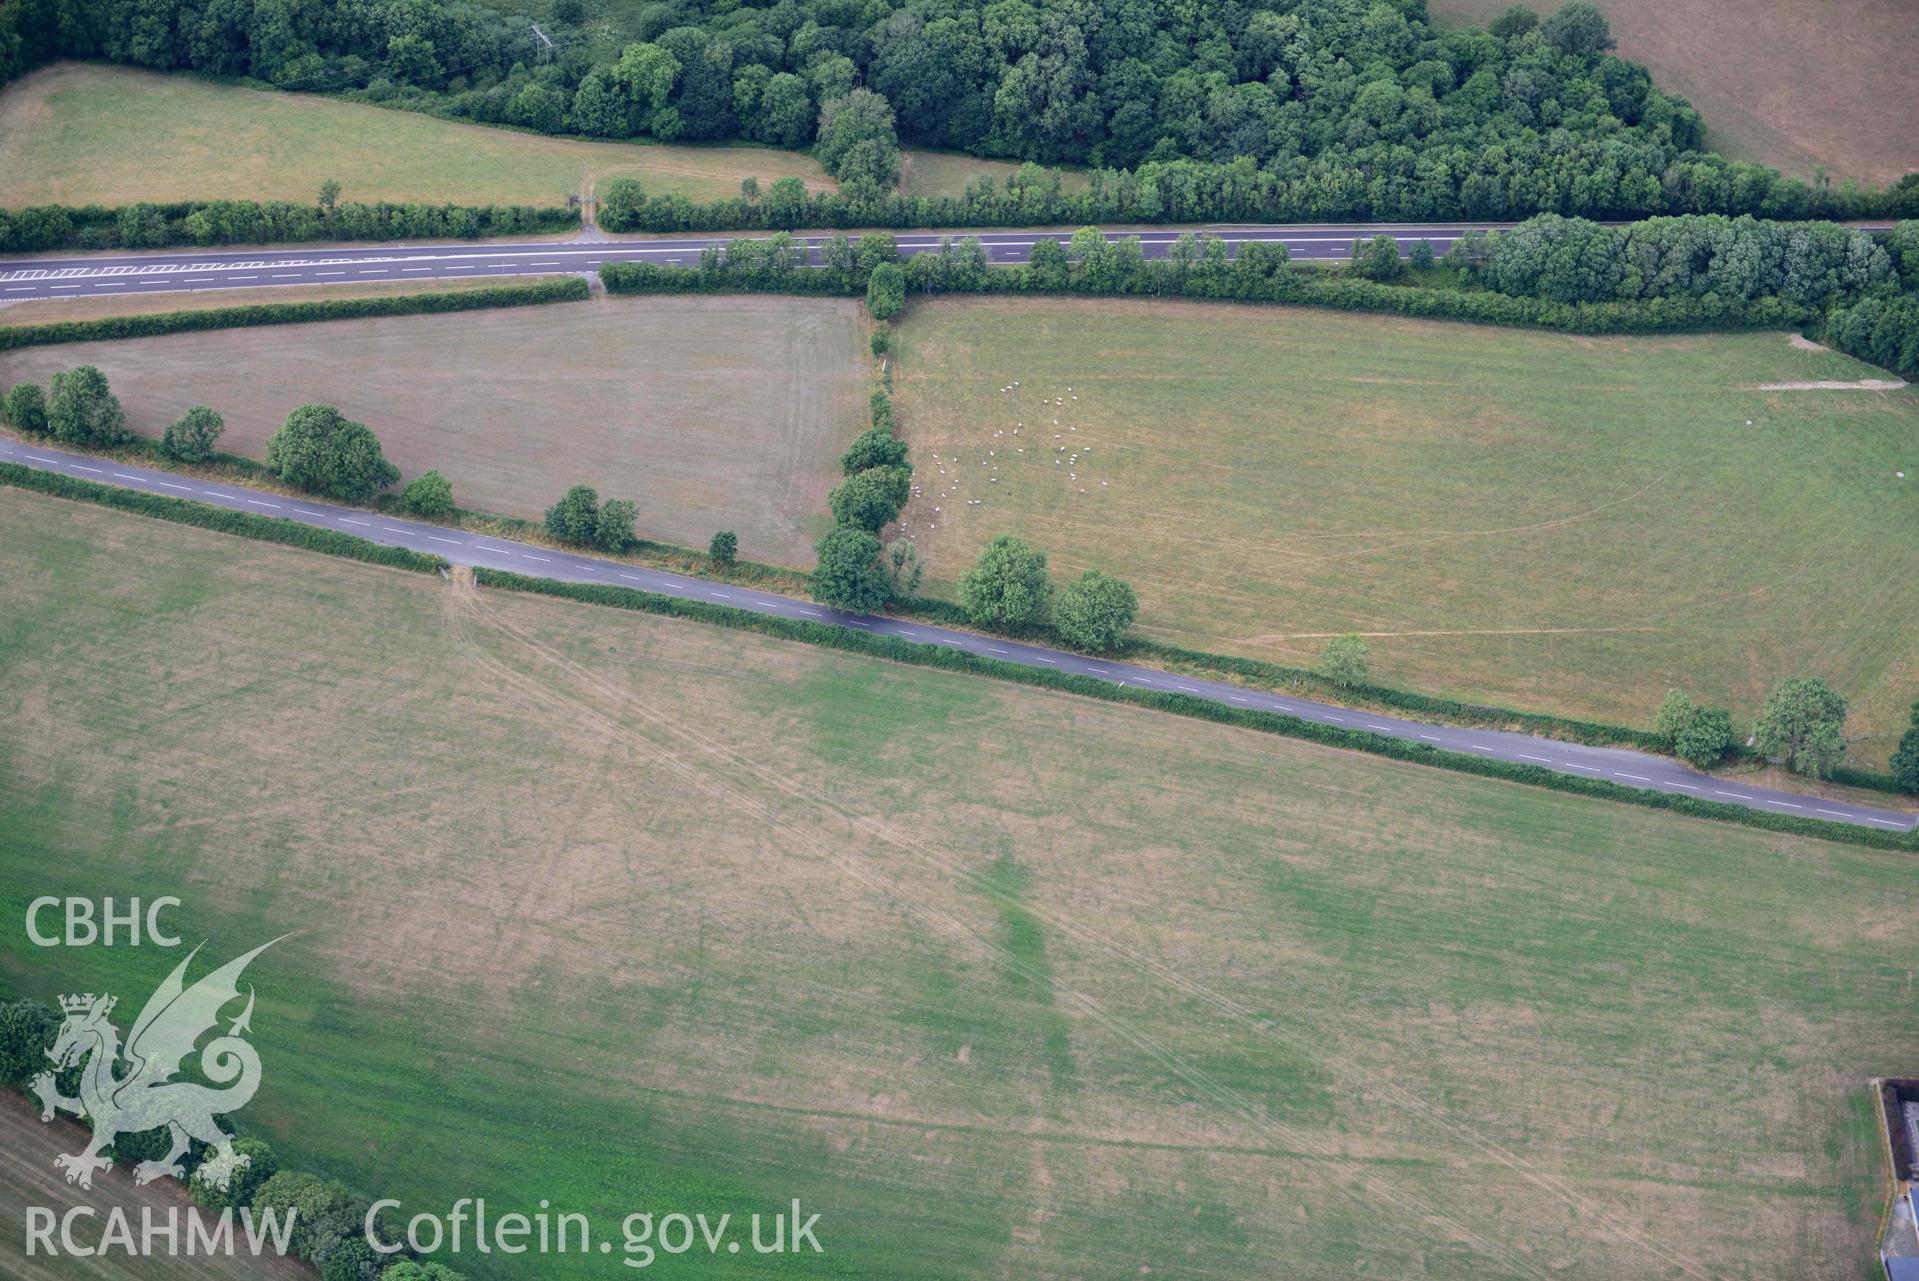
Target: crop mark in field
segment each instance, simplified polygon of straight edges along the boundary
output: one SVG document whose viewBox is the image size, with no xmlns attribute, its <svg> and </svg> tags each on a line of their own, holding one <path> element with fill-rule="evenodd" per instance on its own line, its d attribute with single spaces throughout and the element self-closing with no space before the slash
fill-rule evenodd
<svg viewBox="0 0 1919 1281">
<path fill-rule="evenodd" d="M 722 759 L 761 786 L 828 813 L 984 894 L 998 894 L 979 874 L 888 821 L 849 810 L 678 719 L 651 708 L 634 694 L 533 638 L 474 597 L 466 597 L 454 617 L 461 642 L 475 662 L 524 692 L 559 704 L 573 717 L 592 721 L 682 777 L 688 786 L 715 794 L 742 816 L 772 824 L 777 819 L 768 803 L 660 746 L 619 721 L 615 712 L 631 713 L 664 735 L 686 741 L 703 760 Z M 1429 1101 L 1384 1081 L 1325 1046 L 1306 1044 L 1304 1037 L 1159 961 L 1062 913 L 1031 904 L 1026 909 L 1051 928 L 1110 955 L 1123 964 L 1308 1059 L 1350 1091 L 1387 1096 L 1410 1115 L 1424 1117 L 1523 1180 L 1687 1274 L 1704 1280 L 1710 1273 L 1688 1255 L 1647 1237 L 1557 1176 L 1538 1170 L 1515 1152 L 1471 1126 L 1444 1115 Z M 1269 1114 L 1265 1106 L 1247 1101 L 1126 1020 L 1112 1014 L 1085 992 L 1056 985 L 1056 998 L 1128 1042 L 1229 1113 L 1331 1163 L 1345 1166 L 1364 1191 L 1341 1187 L 1362 1204 L 1375 1205 L 1383 1198 L 1422 1215 L 1433 1225 L 1521 1274 L 1546 1280 L 1549 1271 L 1372 1171 L 1337 1145 Z M 778 824 L 837 866 L 901 906 L 988 955 L 998 965 L 1027 973 L 1025 962 L 941 908 L 913 898 L 845 849 L 788 822 Z M 470 628 L 481 624 L 588 692 L 571 695 L 485 654 Z"/>
</svg>

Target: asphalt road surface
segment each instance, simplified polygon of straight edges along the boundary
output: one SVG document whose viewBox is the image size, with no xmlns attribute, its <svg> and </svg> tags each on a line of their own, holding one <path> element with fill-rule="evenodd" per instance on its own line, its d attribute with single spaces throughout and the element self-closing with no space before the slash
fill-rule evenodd
<svg viewBox="0 0 1919 1281">
<path fill-rule="evenodd" d="M 1510 732 L 1425 724 L 1072 653 L 895 618 L 851 614 L 785 596 L 327 504 L 202 480 L 164 471 L 0 440 L 0 459 L 43 470 L 347 532 L 377 543 L 441 555 L 450 562 L 566 581 L 623 586 L 954 648 L 979 656 L 1264 711 L 1430 745 L 1436 748 L 1532 765 L 1567 774 L 1797 816 L 1857 824 L 1889 831 L 1911 831 L 1919 822 L 1913 815 L 1748 785 L 1698 773 L 1670 759 L 1626 749 L 1582 746 Z"/>
<path fill-rule="evenodd" d="M 148 253 L 53 256 L 0 260 L 0 303 L 116 294 L 587 272 L 609 261 L 647 261 L 665 265 L 694 266 L 702 248 L 736 239 L 766 239 L 762 233 L 646 240 L 581 239 L 528 244 L 473 242 L 434 245 L 406 243 L 372 247 L 299 247 L 229 251 L 157 251 Z M 1405 252 L 1424 238 L 1442 255 L 1464 231 L 1503 229 L 1511 224 L 1444 225 L 1161 228 L 1106 233 L 1110 240 L 1138 234 L 1145 257 L 1160 258 L 1185 230 L 1205 230 L 1234 246 L 1251 242 L 1284 243 L 1295 259 L 1345 259 L 1355 238 L 1392 234 Z M 1070 241 L 1071 231 L 954 232 L 955 237 L 978 234 L 994 264 L 1025 263 L 1039 238 Z M 896 238 L 903 256 L 939 249 L 942 233 L 900 233 Z M 797 238 L 809 248 L 809 263 L 818 264 L 817 246 L 827 237 L 812 234 Z"/>
</svg>

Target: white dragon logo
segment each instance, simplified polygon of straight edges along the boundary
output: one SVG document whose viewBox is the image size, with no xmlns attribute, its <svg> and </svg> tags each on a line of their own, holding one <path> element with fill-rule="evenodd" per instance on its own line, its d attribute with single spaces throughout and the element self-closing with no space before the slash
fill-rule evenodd
<svg viewBox="0 0 1919 1281">
<path fill-rule="evenodd" d="M 185 1181 L 181 1159 L 194 1139 L 215 1149 L 195 1175 L 220 1190 L 250 1159 L 233 1151 L 233 1136 L 221 1130 L 214 1116 L 234 1113 L 252 1098 L 261 1080 L 258 1054 L 240 1034 L 249 1031 L 255 996 L 249 986 L 246 1007 L 227 1029 L 198 1051 L 201 1075 L 223 1089 L 173 1079 L 203 1033 L 216 1027 L 221 1010 L 237 997 L 240 972 L 272 942 L 236 959 L 186 988 L 182 978 L 198 947 L 181 962 L 146 1002 L 122 1050 L 117 1030 L 108 1018 L 118 998 L 91 994 L 60 998 L 65 1018 L 47 1055 L 61 1071 L 88 1060 L 80 1078 L 78 1099 L 59 1094 L 54 1071 L 41 1072 L 29 1084 L 42 1103 L 42 1121 L 51 1121 L 59 1109 L 92 1120 L 93 1140 L 82 1152 L 54 1158 L 69 1183 L 90 1189 L 93 1171 L 113 1164 L 103 1153 L 118 1136 L 168 1127 L 172 1147 L 163 1159 L 142 1161 L 134 1170 L 137 1184 L 168 1175 Z M 125 1072 L 116 1076 L 116 1066 L 124 1060 Z"/>
</svg>

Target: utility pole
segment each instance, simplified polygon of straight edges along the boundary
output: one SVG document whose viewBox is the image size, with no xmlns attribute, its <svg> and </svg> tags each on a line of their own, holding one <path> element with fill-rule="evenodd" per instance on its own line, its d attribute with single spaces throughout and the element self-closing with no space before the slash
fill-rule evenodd
<svg viewBox="0 0 1919 1281">
<path fill-rule="evenodd" d="M 542 65 L 550 62 L 556 46 L 536 21 L 530 27 L 540 43 L 536 53 L 537 62 Z"/>
</svg>

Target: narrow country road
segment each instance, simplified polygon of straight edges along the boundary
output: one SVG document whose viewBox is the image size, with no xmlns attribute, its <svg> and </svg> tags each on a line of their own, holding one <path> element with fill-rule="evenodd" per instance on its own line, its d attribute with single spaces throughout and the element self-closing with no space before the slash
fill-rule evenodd
<svg viewBox="0 0 1919 1281">
<path fill-rule="evenodd" d="M 1890 831 L 1911 831 L 1919 822 L 1914 815 L 1748 785 L 1695 772 L 1673 760 L 1628 749 L 1583 746 L 1511 732 L 1426 724 L 1063 651 L 895 618 L 850 614 L 780 595 L 337 506 L 193 478 L 153 469 L 0 439 L 0 460 L 89 480 L 193 500 L 353 534 L 373 542 L 437 554 L 451 562 L 573 582 L 623 586 L 950 647 L 983 657 L 1299 718 L 1583 777 L 1796 816 L 1864 825 Z"/>
<path fill-rule="evenodd" d="M 672 239 L 618 240 L 605 237 L 534 243 L 397 244 L 351 248 L 316 246 L 238 250 L 186 250 L 31 257 L 0 261 L 0 303 L 116 294 L 588 272 L 609 261 L 652 262 L 664 265 L 695 266 L 702 248 L 741 239 L 766 239 L 765 232 Z M 1434 225 L 1264 226 L 1185 228 L 1169 227 L 1107 232 L 1108 240 L 1138 234 L 1146 258 L 1162 257 L 1184 232 L 1204 230 L 1234 246 L 1253 242 L 1285 244 L 1296 259 L 1345 259 L 1354 239 L 1391 233 L 1405 251 L 1424 238 L 1442 255 L 1465 231 L 1501 230 L 1511 224 L 1438 224 Z M 1071 229 L 1046 231 L 953 232 L 953 238 L 977 234 L 995 264 L 1025 263 L 1039 238 L 1070 241 Z M 895 233 L 902 255 L 937 250 L 945 233 Z M 796 238 L 808 247 L 808 264 L 818 265 L 817 246 L 828 237 L 811 233 Z"/>
</svg>

